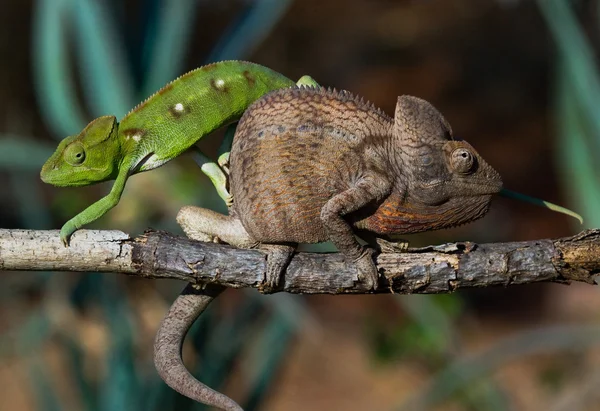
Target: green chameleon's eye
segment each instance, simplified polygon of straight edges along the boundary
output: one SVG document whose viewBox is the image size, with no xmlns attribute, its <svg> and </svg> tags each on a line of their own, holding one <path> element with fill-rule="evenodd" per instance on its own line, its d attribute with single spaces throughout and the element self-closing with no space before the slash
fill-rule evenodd
<svg viewBox="0 0 600 411">
<path fill-rule="evenodd" d="M 66 148 L 64 156 L 65 161 L 69 164 L 75 166 L 79 166 L 84 162 L 85 158 L 85 151 L 81 143 L 77 143 L 72 144 Z"/>
</svg>

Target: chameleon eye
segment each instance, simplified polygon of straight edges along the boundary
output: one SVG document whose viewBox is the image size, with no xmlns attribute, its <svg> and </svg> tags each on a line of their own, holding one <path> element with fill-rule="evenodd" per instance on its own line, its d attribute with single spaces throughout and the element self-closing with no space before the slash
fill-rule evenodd
<svg viewBox="0 0 600 411">
<path fill-rule="evenodd" d="M 420 157 L 420 161 L 422 166 L 430 166 L 433 162 L 433 157 L 431 154 L 427 153 L 428 154 L 422 154 Z"/>
<path fill-rule="evenodd" d="M 69 164 L 73 166 L 79 166 L 84 162 L 85 158 L 85 151 L 82 145 L 78 142 L 72 144 L 66 148 L 64 156 L 65 161 Z"/>
<path fill-rule="evenodd" d="M 475 164 L 475 158 L 472 153 L 468 150 L 464 148 L 458 148 L 452 152 L 450 160 L 450 164 L 452 169 L 456 172 L 460 174 L 469 174 L 473 171 Z"/>
</svg>

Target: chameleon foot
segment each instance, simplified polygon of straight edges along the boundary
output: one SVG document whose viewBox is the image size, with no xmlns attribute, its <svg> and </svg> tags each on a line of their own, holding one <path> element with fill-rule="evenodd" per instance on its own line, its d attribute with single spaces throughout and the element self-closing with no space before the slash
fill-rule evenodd
<svg viewBox="0 0 600 411">
<path fill-rule="evenodd" d="M 224 198 L 224 200 L 226 204 L 227 207 L 230 208 L 233 206 L 234 200 L 233 195 L 229 194 L 228 196 Z"/>
<path fill-rule="evenodd" d="M 364 285 L 367 290 L 376 290 L 378 287 L 379 278 L 379 274 L 376 266 L 373 259 L 374 250 L 369 248 L 365 248 L 363 254 L 354 262 L 358 271 L 358 279 L 360 283 Z"/>
<path fill-rule="evenodd" d="M 375 241 L 376 241 L 378 251 L 382 253 L 393 253 L 406 252 L 409 246 L 409 242 L 404 240 L 393 241 L 389 241 L 385 239 L 377 237 Z"/>
<path fill-rule="evenodd" d="M 303 75 L 296 83 L 297 86 L 314 87 L 319 87 L 319 84 L 311 77 L 307 75 Z"/>
<path fill-rule="evenodd" d="M 214 211 L 193 206 L 183 206 L 177 216 L 177 221 L 187 236 L 195 240 L 207 242 L 225 242 L 231 245 L 242 248 L 252 248 L 258 243 L 250 237 L 243 227 L 240 221 L 233 217 L 223 215 Z"/>
<path fill-rule="evenodd" d="M 75 224 L 70 221 L 69 221 L 63 225 L 60 231 L 60 239 L 64 247 L 69 247 L 71 236 L 72 236 L 74 232 L 78 230 L 78 228 Z"/>
<path fill-rule="evenodd" d="M 231 195 L 230 194 L 227 187 L 227 176 L 218 164 L 214 162 L 207 157 L 194 145 L 192 148 L 192 157 L 201 169 L 204 174 L 207 175 L 215 187 L 219 196 L 229 205 Z"/>
<path fill-rule="evenodd" d="M 60 239 L 64 247 L 68 247 L 69 245 L 69 244 L 71 233 L 64 231 L 64 226 L 63 229 L 60 230 Z"/>
<path fill-rule="evenodd" d="M 218 157 L 217 162 L 218 164 L 226 175 L 227 176 L 229 176 L 229 160 L 230 152 L 225 152 Z"/>
<path fill-rule="evenodd" d="M 229 159 L 230 153 L 229 151 L 222 154 L 218 157 L 217 162 L 220 168 L 225 175 L 226 179 L 224 183 L 224 188 L 220 189 L 226 194 L 222 197 L 225 202 L 228 208 L 232 207 L 233 203 L 233 195 L 229 191 L 229 183 L 228 179 L 230 174 L 229 167 Z"/>
<path fill-rule="evenodd" d="M 259 291 L 264 294 L 268 294 L 274 292 L 277 288 L 295 250 L 296 246 L 286 245 L 267 244 L 269 245 L 261 245 L 260 248 L 264 249 L 268 252 L 267 257 L 267 266 L 264 281 L 259 287 Z"/>
</svg>

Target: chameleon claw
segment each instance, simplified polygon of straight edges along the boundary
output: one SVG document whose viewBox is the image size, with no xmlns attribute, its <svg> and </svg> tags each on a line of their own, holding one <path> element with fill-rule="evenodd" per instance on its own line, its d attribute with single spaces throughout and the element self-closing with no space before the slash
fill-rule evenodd
<svg viewBox="0 0 600 411">
<path fill-rule="evenodd" d="M 319 84 L 311 77 L 307 75 L 304 75 L 298 80 L 296 84 L 299 88 L 301 86 L 308 87 L 319 87 Z"/>
<path fill-rule="evenodd" d="M 72 231 L 67 229 L 66 231 L 64 227 L 63 227 L 60 232 L 60 239 L 64 247 L 69 247 L 70 243 L 70 238 L 73 232 Z"/>
<path fill-rule="evenodd" d="M 358 271 L 358 279 L 361 284 L 368 290 L 376 290 L 378 287 L 379 279 L 379 275 L 378 270 L 375 264 L 373 257 L 375 250 L 366 247 L 362 255 L 354 262 Z"/>
<path fill-rule="evenodd" d="M 278 287 L 295 250 L 295 246 L 279 244 L 264 244 L 259 248 L 263 248 L 267 253 L 267 265 L 265 274 L 262 283 L 258 288 L 259 292 L 266 294 L 273 293 Z"/>
<path fill-rule="evenodd" d="M 200 167 L 203 173 L 208 176 L 215 187 L 219 196 L 223 199 L 227 206 L 230 207 L 233 201 L 231 196 L 227 189 L 227 177 L 222 168 L 217 164 L 211 161 L 207 158 L 198 150 L 193 153 L 194 159 Z"/>
<path fill-rule="evenodd" d="M 406 252 L 409 247 L 409 242 L 405 240 L 391 241 L 378 237 L 376 239 L 376 243 L 379 249 L 383 253 L 399 253 Z"/>
<path fill-rule="evenodd" d="M 229 174 L 228 170 L 229 166 L 229 162 L 230 152 L 225 152 L 218 157 L 217 162 L 219 166 L 223 169 L 227 175 Z"/>
</svg>

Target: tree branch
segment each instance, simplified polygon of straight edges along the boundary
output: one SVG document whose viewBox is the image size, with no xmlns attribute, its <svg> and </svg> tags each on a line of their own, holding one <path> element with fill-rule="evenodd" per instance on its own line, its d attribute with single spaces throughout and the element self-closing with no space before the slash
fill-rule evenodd
<svg viewBox="0 0 600 411">
<path fill-rule="evenodd" d="M 0 270 L 40 270 L 116 272 L 148 278 L 173 278 L 194 283 L 210 282 L 230 287 L 258 287 L 263 277 L 266 266 L 265 254 L 258 250 L 243 250 L 220 244 L 198 242 L 164 232 L 148 231 L 134 239 L 119 231 L 80 230 L 73 235 L 70 246 L 66 249 L 60 241 L 58 231 L 14 230 L 0 229 Z M 583 231 L 573 237 L 522 242 L 479 244 L 467 242 L 413 249 L 400 253 L 382 253 L 375 259 L 382 275 L 379 293 L 448 293 L 460 288 L 515 285 L 536 282 L 555 282 L 566 283 L 577 281 L 594 284 L 593 276 L 600 273 L 600 229 Z M 352 264 L 346 264 L 341 254 L 297 253 L 291 262 L 280 290 L 295 293 L 365 293 L 364 289 L 356 281 L 356 270 Z"/>
</svg>

